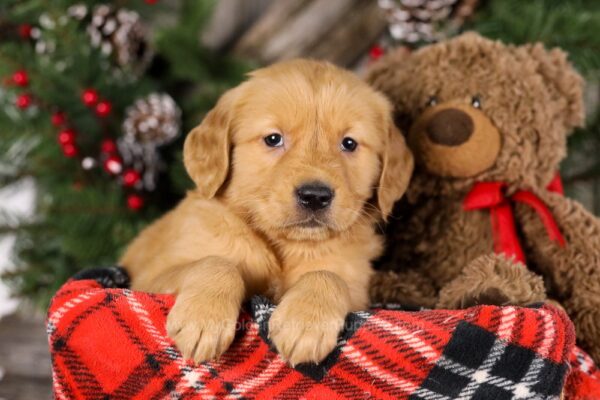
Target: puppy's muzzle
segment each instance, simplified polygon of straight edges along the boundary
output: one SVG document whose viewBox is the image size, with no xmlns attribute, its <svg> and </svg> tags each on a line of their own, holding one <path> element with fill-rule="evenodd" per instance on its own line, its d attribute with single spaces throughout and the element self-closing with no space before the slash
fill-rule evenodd
<svg viewBox="0 0 600 400">
<path fill-rule="evenodd" d="M 296 196 L 299 206 L 307 210 L 314 212 L 320 211 L 328 208 L 331 204 L 334 196 L 334 192 L 332 188 L 325 184 L 320 182 L 314 182 L 301 185 L 296 190 Z"/>
</svg>

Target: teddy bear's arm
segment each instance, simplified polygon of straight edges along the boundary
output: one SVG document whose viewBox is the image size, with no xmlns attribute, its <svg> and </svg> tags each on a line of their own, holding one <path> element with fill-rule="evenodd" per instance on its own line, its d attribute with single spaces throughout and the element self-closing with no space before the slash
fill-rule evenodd
<svg viewBox="0 0 600 400">
<path fill-rule="evenodd" d="M 516 209 L 517 217 L 524 234 L 528 262 L 549 280 L 550 295 L 555 295 L 562 303 L 575 324 L 580 342 L 592 355 L 596 361 L 600 363 L 600 220 L 586 210 L 581 204 L 553 193 L 547 193 L 541 198 L 549 208 L 561 231 L 566 243 L 563 247 L 550 239 L 545 227 L 534 210 L 526 205 L 517 205 Z"/>
<path fill-rule="evenodd" d="M 370 298 L 372 303 L 395 303 L 405 305 L 431 308 L 435 305 L 437 298 L 437 292 L 431 279 L 419 271 L 414 269 L 408 269 L 400 271 L 376 271 L 371 280 L 370 287 Z"/>
</svg>

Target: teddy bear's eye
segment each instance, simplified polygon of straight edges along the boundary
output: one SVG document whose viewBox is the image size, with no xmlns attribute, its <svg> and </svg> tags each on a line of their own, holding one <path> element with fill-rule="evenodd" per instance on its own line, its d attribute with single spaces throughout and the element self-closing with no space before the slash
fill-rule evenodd
<svg viewBox="0 0 600 400">
<path fill-rule="evenodd" d="M 472 98 L 471 103 L 473 107 L 478 108 L 476 109 L 481 109 L 481 105 L 482 106 L 480 97 L 478 95 L 473 97 Z"/>
<path fill-rule="evenodd" d="M 436 96 L 432 96 L 427 100 L 426 104 L 428 107 L 432 107 L 438 104 L 438 100 Z"/>
</svg>

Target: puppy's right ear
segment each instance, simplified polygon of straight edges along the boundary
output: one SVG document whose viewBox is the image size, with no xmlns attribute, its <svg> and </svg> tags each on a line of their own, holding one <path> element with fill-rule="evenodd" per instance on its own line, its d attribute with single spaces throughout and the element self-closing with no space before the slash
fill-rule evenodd
<svg viewBox="0 0 600 400">
<path fill-rule="evenodd" d="M 206 115 L 201 124 L 192 130 L 186 137 L 183 154 L 185 168 L 197 187 L 196 193 L 207 199 L 213 198 L 225 181 L 229 168 L 231 134 L 230 130 L 232 110 L 239 88 L 234 88 L 225 93 L 219 100 L 214 108 Z"/>
<path fill-rule="evenodd" d="M 390 117 L 388 139 L 384 156 L 382 161 L 382 170 L 377 192 L 377 197 L 378 207 L 381 213 L 382 219 L 386 222 L 392 211 L 395 202 L 401 198 L 407 189 L 413 173 L 414 165 L 414 159 L 412 153 L 407 146 L 403 135 L 395 126 Z"/>
</svg>

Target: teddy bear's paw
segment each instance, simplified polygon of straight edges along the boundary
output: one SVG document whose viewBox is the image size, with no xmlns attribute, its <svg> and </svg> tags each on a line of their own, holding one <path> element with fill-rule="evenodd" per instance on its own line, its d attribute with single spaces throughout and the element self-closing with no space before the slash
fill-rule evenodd
<svg viewBox="0 0 600 400">
<path fill-rule="evenodd" d="M 440 293 L 440 298 L 436 306 L 437 308 L 450 309 L 462 309 L 479 305 L 497 305 L 499 306 L 511 304 L 511 301 L 508 294 L 504 292 L 502 288 L 494 287 L 484 287 L 477 291 L 471 290 L 467 292 L 463 292 L 459 289 L 452 290 L 452 288 L 444 288 Z"/>
<path fill-rule="evenodd" d="M 401 272 L 389 271 L 377 271 L 371 279 L 370 286 L 370 299 L 372 303 L 395 303 L 405 305 L 426 307 L 431 308 L 435 305 L 436 297 L 436 291 L 430 279 L 414 270 L 399 271 Z"/>
<path fill-rule="evenodd" d="M 583 349 L 587 351 L 592 357 L 596 363 L 600 363 L 600 301 L 595 283 L 586 282 L 579 285 L 575 296 L 563 303 L 564 306 L 569 316 L 575 325 L 577 333 L 577 339 Z M 587 289 L 595 289 L 591 292 Z"/>
<path fill-rule="evenodd" d="M 523 264 L 515 262 L 501 255 L 492 254 L 479 257 L 470 263 L 459 276 L 448 284 L 440 291 L 439 300 L 436 307 L 453 309 L 485 304 L 492 305 L 516 305 L 521 306 L 546 301 L 546 294 L 542 278 L 528 270 Z"/>
</svg>

